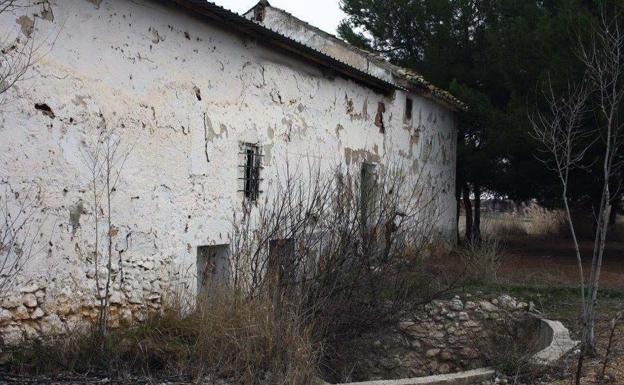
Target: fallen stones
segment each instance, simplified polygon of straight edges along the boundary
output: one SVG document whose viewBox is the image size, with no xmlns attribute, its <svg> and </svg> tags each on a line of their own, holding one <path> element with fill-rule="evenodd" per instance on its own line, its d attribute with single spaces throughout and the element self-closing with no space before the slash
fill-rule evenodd
<svg viewBox="0 0 624 385">
<path fill-rule="evenodd" d="M 430 358 L 435 357 L 440 353 L 440 349 L 430 349 L 426 351 L 426 356 Z"/>
<path fill-rule="evenodd" d="M 449 308 L 452 310 L 456 311 L 460 311 L 464 310 L 464 305 L 462 301 L 458 298 L 455 298 L 449 302 Z"/>
<path fill-rule="evenodd" d="M 2 304 L 1 304 L 3 308 L 8 309 L 12 309 L 18 307 L 21 303 L 21 297 L 20 297 L 16 295 L 8 295 L 3 299 Z"/>
<path fill-rule="evenodd" d="M 36 308 L 30 315 L 30 318 L 33 319 L 37 319 L 41 318 L 45 315 L 44 311 L 40 308 Z"/>
<path fill-rule="evenodd" d="M 11 311 L 10 311 L 6 309 L 0 309 L 0 324 L 6 323 L 7 322 L 11 320 L 13 315 L 12 315 Z"/>
<path fill-rule="evenodd" d="M 30 318 L 30 315 L 27 308 L 23 305 L 19 305 L 13 312 L 13 318 L 17 320 L 25 320 Z"/>
</svg>

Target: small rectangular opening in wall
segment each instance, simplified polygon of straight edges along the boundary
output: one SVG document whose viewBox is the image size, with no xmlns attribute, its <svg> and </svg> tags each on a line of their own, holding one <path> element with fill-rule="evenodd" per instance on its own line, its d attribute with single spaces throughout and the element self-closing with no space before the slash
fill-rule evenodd
<svg viewBox="0 0 624 385">
<path fill-rule="evenodd" d="M 269 279 L 278 285 L 282 285 L 293 280 L 294 280 L 296 267 L 295 264 L 295 244 L 294 239 L 290 238 L 285 239 L 277 239 L 269 241 L 269 257 L 267 273 L 269 275 Z"/>
<path fill-rule="evenodd" d="M 242 191 L 246 199 L 253 202 L 256 202 L 261 192 L 260 187 L 260 182 L 263 180 L 260 178 L 260 174 L 262 167 L 262 158 L 263 156 L 261 148 L 258 144 L 250 143 L 241 143 L 241 150 L 240 154 L 242 159 L 240 167 L 243 171 L 241 179 L 243 182 Z"/>
<path fill-rule="evenodd" d="M 198 292 L 200 294 L 205 292 L 209 287 L 217 285 L 224 285 L 227 281 L 229 270 L 229 266 L 230 248 L 229 244 L 221 244 L 223 245 L 199 246 L 197 249 L 197 270 Z"/>
<path fill-rule="evenodd" d="M 378 105 L 377 113 L 375 119 L 375 125 L 379 128 L 379 132 L 383 134 L 385 133 L 385 125 L 383 115 L 385 112 L 385 105 L 383 102 L 379 102 Z"/>
<path fill-rule="evenodd" d="M 375 164 L 371 163 L 363 163 L 361 167 L 360 188 L 361 221 L 364 228 L 368 228 L 368 224 L 375 202 L 375 196 L 377 188 L 377 168 Z"/>
<path fill-rule="evenodd" d="M 411 98 L 407 97 L 406 99 L 405 110 L 405 116 L 407 120 L 411 120 L 412 119 L 413 101 Z"/>
</svg>

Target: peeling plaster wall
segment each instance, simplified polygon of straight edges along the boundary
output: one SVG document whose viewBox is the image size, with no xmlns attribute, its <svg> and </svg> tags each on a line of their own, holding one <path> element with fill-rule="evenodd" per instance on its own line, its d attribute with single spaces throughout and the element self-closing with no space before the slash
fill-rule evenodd
<svg viewBox="0 0 624 385">
<path fill-rule="evenodd" d="M 303 169 L 312 162 L 326 168 L 345 163 L 358 167 L 362 161 L 402 161 L 414 174 L 424 172 L 444 217 L 436 225 L 447 239 L 455 239 L 455 116 L 450 110 L 416 95 L 409 95 L 414 101 L 413 120 L 405 120 L 405 93 L 399 92 L 388 98 L 348 79 L 327 76 L 321 68 L 270 49 L 258 42 L 210 24 L 191 15 L 152 1 L 104 0 L 53 0 L 0 19 L 0 32 L 15 36 L 31 32 L 23 17 L 36 21 L 31 29 L 42 54 L 27 78 L 11 92 L 12 101 L 0 111 L 0 182 L 16 191 L 37 190 L 40 201 L 38 217 L 50 239 L 41 252 L 28 263 L 18 286 L 0 305 L 0 338 L 9 343 L 21 338 L 67 330 L 95 317 L 95 273 L 92 260 L 94 220 L 85 155 L 93 145 L 102 118 L 113 128 L 129 154 L 113 197 L 114 239 L 112 323 L 141 321 L 149 309 L 157 309 L 179 281 L 193 284 L 197 246 L 227 243 L 233 211 L 241 207 L 239 142 L 260 142 L 266 155 L 263 174 L 269 187 L 285 162 Z M 379 103 L 383 101 L 385 134 L 374 124 Z"/>
</svg>

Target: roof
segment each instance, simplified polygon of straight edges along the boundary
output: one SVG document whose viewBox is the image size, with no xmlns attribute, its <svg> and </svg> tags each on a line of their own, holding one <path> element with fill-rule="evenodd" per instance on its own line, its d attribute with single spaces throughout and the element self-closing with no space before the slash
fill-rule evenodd
<svg viewBox="0 0 624 385">
<path fill-rule="evenodd" d="M 285 11 L 271 6 L 267 0 L 261 0 L 251 11 L 259 7 L 269 7 L 284 13 L 318 33 L 335 40 L 339 44 L 363 56 L 392 73 L 396 77 L 403 80 L 408 84 L 388 80 L 349 64 L 339 58 L 330 55 L 299 41 L 227 9 L 205 0 L 159 0 L 168 3 L 173 3 L 198 15 L 220 24 L 225 28 L 232 29 L 258 39 L 259 41 L 284 50 L 336 72 L 341 75 L 367 85 L 372 88 L 383 93 L 388 94 L 398 89 L 404 90 L 414 87 L 423 94 L 454 109 L 466 109 L 465 105 L 449 93 L 432 85 L 416 72 L 393 65 L 375 54 L 355 47 L 334 36 L 296 18 Z"/>
</svg>

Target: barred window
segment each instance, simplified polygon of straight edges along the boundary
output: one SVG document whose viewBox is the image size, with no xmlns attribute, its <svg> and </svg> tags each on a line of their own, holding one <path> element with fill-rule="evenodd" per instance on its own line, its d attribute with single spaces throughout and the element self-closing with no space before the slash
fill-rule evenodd
<svg viewBox="0 0 624 385">
<path fill-rule="evenodd" d="M 253 202 L 257 201 L 259 195 L 262 191 L 260 189 L 260 183 L 262 180 L 260 177 L 260 171 L 262 168 L 262 157 L 261 148 L 258 144 L 248 143 L 241 143 L 241 151 L 242 163 L 240 166 L 243 171 L 242 182 L 243 180 L 243 187 L 242 191 L 244 194 L 245 198 Z"/>
</svg>

